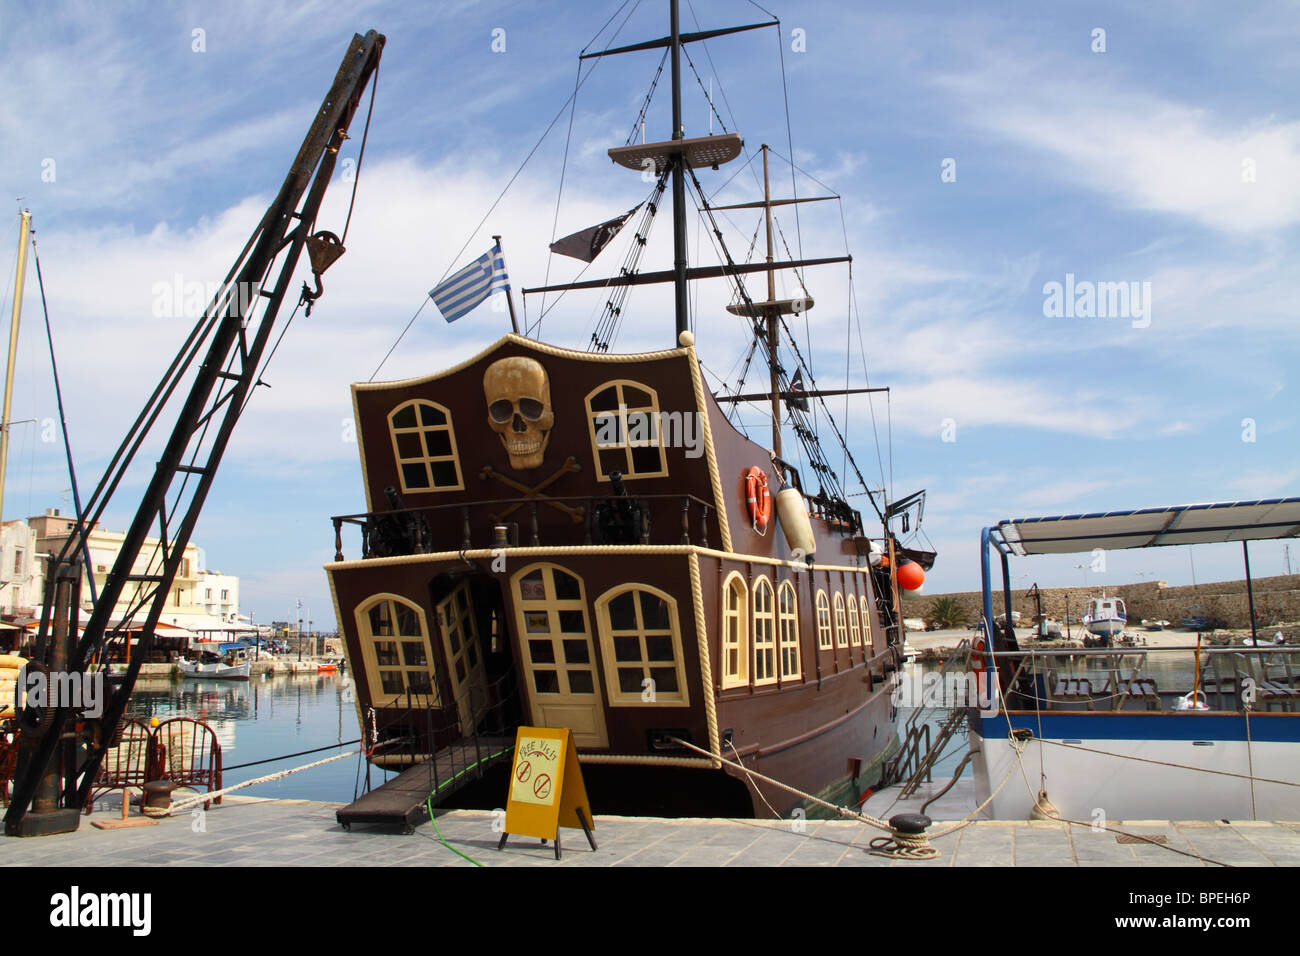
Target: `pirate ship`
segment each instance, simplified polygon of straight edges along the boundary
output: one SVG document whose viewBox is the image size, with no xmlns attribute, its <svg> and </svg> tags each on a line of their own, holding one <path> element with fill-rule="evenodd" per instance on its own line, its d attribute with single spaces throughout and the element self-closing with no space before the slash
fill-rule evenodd
<svg viewBox="0 0 1300 956">
<path fill-rule="evenodd" d="M 818 390 L 785 321 L 811 308 L 812 296 L 777 297 L 776 271 L 849 259 L 773 260 L 772 208 L 805 199 L 772 199 L 765 145 L 762 201 L 711 207 L 695 172 L 734 160 L 745 150 L 739 134 L 682 137 L 680 56 L 686 44 L 774 23 L 683 34 L 671 0 L 671 33 L 662 39 L 584 54 L 585 58 L 660 47 L 671 64 L 673 138 L 612 148 L 608 154 L 617 165 L 653 175 L 654 186 L 619 277 L 525 290 L 525 294 L 594 287 L 607 291 L 606 323 L 584 352 L 511 333 L 454 368 L 407 380 L 353 385 L 352 395 L 367 511 L 335 518 L 336 560 L 326 566 L 372 765 L 426 768 L 436 798 L 458 774 L 445 755 L 464 754 L 470 769 L 520 724 L 571 729 L 595 811 L 743 815 L 790 811 L 802 798 L 751 777 L 754 770 L 805 793 L 844 798 L 876 783 L 896 739 L 892 694 L 901 660 L 898 567 L 904 561 L 889 522 L 917 509 L 924 493 L 884 507 L 865 489 L 880 529 L 869 535 L 821 449 L 809 402 L 864 389 Z M 687 283 L 724 276 L 735 286 L 730 312 L 744 322 L 769 370 L 765 391 L 714 395 L 706 385 L 688 319 Z M 724 244 L 722 265 L 688 266 L 685 197 L 689 183 L 702 210 L 758 209 L 766 222 L 767 256 L 763 262 L 736 262 Z M 611 353 L 608 340 L 628 287 L 658 280 L 674 284 L 676 329 L 669 348 L 634 354 Z M 671 272 L 642 272 L 637 261 L 651 217 L 670 188 L 675 260 Z M 733 423 L 735 408 L 758 401 L 772 412 L 771 447 L 746 437 Z M 632 212 L 572 238 L 590 262 Z M 797 437 L 804 469 L 785 458 L 782 423 Z M 344 556 L 344 530 L 360 528 L 361 554 Z M 744 278 L 766 278 L 766 298 L 750 296 Z"/>
</svg>

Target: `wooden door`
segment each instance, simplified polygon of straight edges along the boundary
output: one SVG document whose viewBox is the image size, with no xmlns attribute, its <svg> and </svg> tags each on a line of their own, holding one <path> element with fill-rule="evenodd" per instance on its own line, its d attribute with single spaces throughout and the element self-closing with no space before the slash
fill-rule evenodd
<svg viewBox="0 0 1300 956">
<path fill-rule="evenodd" d="M 487 705 L 485 669 L 468 581 L 464 581 L 437 605 L 437 617 L 442 635 L 453 699 L 456 704 L 461 733 L 467 735 L 473 732 L 476 716 L 484 711 Z"/>
<path fill-rule="evenodd" d="M 532 720 L 539 726 L 571 729 L 576 746 L 590 748 L 608 747 L 603 705 L 582 579 L 557 565 L 543 564 L 525 568 L 513 580 L 518 638 Z"/>
</svg>

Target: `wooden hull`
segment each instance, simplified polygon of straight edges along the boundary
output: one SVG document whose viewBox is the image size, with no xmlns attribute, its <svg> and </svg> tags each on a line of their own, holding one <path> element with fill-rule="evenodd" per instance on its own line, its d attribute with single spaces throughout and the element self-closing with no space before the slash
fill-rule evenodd
<svg viewBox="0 0 1300 956">
<path fill-rule="evenodd" d="M 342 563 L 329 568 L 350 667 L 356 676 L 359 720 L 383 737 L 417 739 L 417 746 L 380 747 L 373 760 L 391 766 L 408 765 L 411 751 L 426 755 L 492 723 L 492 732 L 523 724 L 572 728 L 598 812 L 754 814 L 787 813 L 806 802 L 803 797 L 671 742 L 676 737 L 810 795 L 848 799 L 877 782 L 883 760 L 895 746 L 892 653 L 877 653 L 868 639 L 839 648 L 833 631 L 830 650 L 818 648 L 816 593 L 831 587 L 853 586 L 855 572 L 802 569 L 694 548 L 586 549 L 586 554 L 521 548 L 497 575 L 470 570 L 460 556 L 425 555 Z M 448 628 L 448 594 L 466 596 L 484 654 L 484 672 L 476 690 L 454 685 L 451 667 L 436 694 L 409 704 L 404 693 L 384 697 L 383 666 L 367 647 L 368 602 L 378 593 L 406 602 L 423 618 L 429 656 L 448 659 L 456 652 Z M 722 581 L 747 569 L 792 587 L 798 598 L 798 676 L 722 687 Z M 661 682 L 653 701 L 618 672 L 618 647 L 603 633 L 610 623 L 602 597 L 631 581 L 669 597 L 675 641 L 672 666 L 680 681 Z M 530 605 L 521 585 L 539 569 L 562 571 L 581 583 L 562 642 L 584 643 L 591 663 L 568 675 L 590 674 L 592 695 L 548 694 L 551 667 L 536 667 Z M 504 622 L 494 654 L 489 638 L 492 619 Z M 465 558 L 478 565 L 488 556 L 468 552 Z M 518 688 L 513 698 L 491 687 Z"/>
</svg>

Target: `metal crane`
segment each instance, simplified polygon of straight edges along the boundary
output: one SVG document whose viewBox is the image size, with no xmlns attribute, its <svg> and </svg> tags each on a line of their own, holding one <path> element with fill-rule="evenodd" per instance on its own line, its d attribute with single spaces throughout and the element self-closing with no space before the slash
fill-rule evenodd
<svg viewBox="0 0 1300 956">
<path fill-rule="evenodd" d="M 373 31 L 354 38 L 280 190 L 123 441 L 57 557 L 51 559 L 40 626 L 29 671 L 45 671 L 48 686 L 99 673 L 105 684 L 102 715 L 93 717 L 64 698 L 26 706 L 18 713 L 20 752 L 4 832 L 15 837 L 74 831 L 105 753 L 112 746 L 142 662 L 147 659 L 157 623 L 232 432 L 260 377 L 272 328 L 305 245 L 308 251 L 316 289 L 304 284 L 298 305 L 310 306 L 321 293 L 320 275 L 344 252 L 342 241 L 332 233 L 314 230 L 316 217 L 361 97 L 378 66 L 386 38 Z M 102 515 L 170 399 L 192 374 L 192 383 L 102 591 L 79 637 L 78 623 L 84 541 Z M 136 639 L 125 674 L 108 675 L 110 652 L 130 645 Z M 120 601 L 126 609 L 115 619 Z"/>
</svg>

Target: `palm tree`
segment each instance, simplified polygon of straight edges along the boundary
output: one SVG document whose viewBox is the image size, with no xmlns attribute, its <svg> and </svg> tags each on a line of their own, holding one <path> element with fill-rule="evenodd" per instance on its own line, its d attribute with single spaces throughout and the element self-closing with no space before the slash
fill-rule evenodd
<svg viewBox="0 0 1300 956">
<path fill-rule="evenodd" d="M 931 602 L 924 616 L 928 628 L 937 629 L 949 629 L 963 627 L 967 621 L 967 614 L 962 608 L 960 602 L 951 597 L 938 597 Z"/>
</svg>

